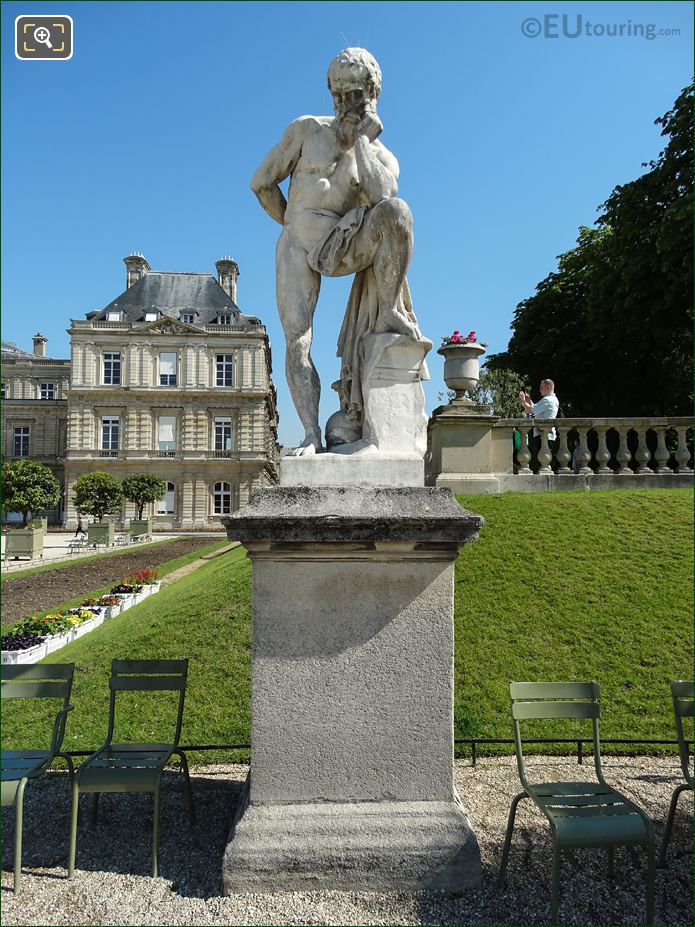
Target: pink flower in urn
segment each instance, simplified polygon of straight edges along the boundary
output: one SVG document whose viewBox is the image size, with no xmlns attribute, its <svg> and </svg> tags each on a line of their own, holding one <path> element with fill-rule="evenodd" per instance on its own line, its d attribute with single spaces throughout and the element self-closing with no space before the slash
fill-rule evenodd
<svg viewBox="0 0 695 927">
<path fill-rule="evenodd" d="M 486 342 L 477 342 L 476 331 L 471 331 L 465 336 L 461 335 L 460 330 L 454 330 L 451 336 L 444 336 L 442 339 L 442 345 L 462 345 L 478 343 L 484 348 L 488 347 Z"/>
</svg>

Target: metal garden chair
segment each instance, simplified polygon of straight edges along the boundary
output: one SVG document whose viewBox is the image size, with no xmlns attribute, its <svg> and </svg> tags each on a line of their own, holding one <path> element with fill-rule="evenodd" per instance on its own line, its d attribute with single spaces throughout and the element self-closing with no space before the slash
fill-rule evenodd
<svg viewBox="0 0 695 927">
<path fill-rule="evenodd" d="M 510 683 L 511 705 L 518 770 L 523 790 L 512 800 L 499 877 L 499 886 L 504 885 L 516 810 L 521 799 L 530 798 L 546 816 L 550 824 L 553 849 L 551 906 L 550 922 L 556 925 L 558 921 L 561 850 L 571 848 L 608 847 L 609 878 L 613 876 L 613 850 L 614 846 L 643 845 L 647 848 L 646 922 L 653 925 L 655 861 L 653 828 L 650 820 L 644 811 L 606 782 L 602 773 L 599 740 L 599 686 L 596 682 Z M 529 783 L 524 764 L 520 722 L 532 719 L 564 719 L 591 719 L 592 724 L 594 764 L 597 781 Z"/>
<path fill-rule="evenodd" d="M 73 708 L 69 703 L 75 664 L 4 666 L 2 670 L 1 699 L 24 698 L 58 699 L 63 702 L 55 718 L 49 750 L 36 750 L 24 749 L 1 751 L 1 806 L 15 805 L 14 892 L 20 891 L 23 818 L 23 802 L 25 789 L 30 779 L 36 779 L 45 773 L 58 756 L 66 761 L 72 783 L 74 779 L 73 763 L 69 755 L 61 751 L 68 712 Z"/>
<path fill-rule="evenodd" d="M 694 681 L 678 680 L 670 683 L 673 703 L 681 766 L 685 782 L 677 786 L 672 795 L 662 844 L 658 862 L 659 868 L 664 867 L 667 850 L 671 835 L 678 799 L 682 791 L 693 791 L 693 778 L 689 766 L 689 744 L 685 736 L 683 725 L 683 717 L 694 718 Z"/>
<path fill-rule="evenodd" d="M 194 811 L 188 766 L 184 752 L 178 746 L 182 723 L 188 664 L 186 660 L 154 660 L 132 661 L 114 660 L 109 681 L 110 693 L 108 730 L 106 743 L 83 763 L 76 772 L 73 789 L 68 876 L 74 877 L 79 800 L 80 791 L 95 793 L 94 816 L 96 821 L 99 794 L 105 792 L 152 792 L 154 797 L 152 868 L 153 878 L 158 876 L 159 814 L 161 780 L 165 766 L 174 754 L 179 757 L 184 774 L 188 809 L 193 823 Z M 112 743 L 115 726 L 117 693 L 126 691 L 133 692 L 178 692 L 178 709 L 174 736 L 170 743 Z"/>
</svg>

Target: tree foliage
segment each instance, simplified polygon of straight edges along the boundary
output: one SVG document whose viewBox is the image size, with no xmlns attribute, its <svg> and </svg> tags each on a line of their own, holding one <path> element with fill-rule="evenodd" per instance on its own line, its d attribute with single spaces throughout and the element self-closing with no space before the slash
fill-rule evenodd
<svg viewBox="0 0 695 927">
<path fill-rule="evenodd" d="M 508 351 L 489 357 L 488 369 L 508 368 L 529 374 L 533 384 L 548 376 L 554 380 L 565 412 L 576 415 L 653 415 L 690 414 L 692 406 L 692 244 L 693 84 L 681 92 L 672 110 L 656 120 L 668 142 L 657 160 L 643 165 L 649 169 L 634 181 L 616 187 L 603 205 L 595 228 L 581 227 L 576 247 L 558 257 L 558 269 L 538 284 L 535 294 L 516 306 Z"/>
<path fill-rule="evenodd" d="M 120 512 L 123 500 L 122 484 L 117 478 L 110 474 L 102 471 L 95 471 L 85 474 L 76 480 L 73 486 L 73 502 L 78 513 L 91 515 L 95 517 L 101 522 L 105 514 L 111 514 Z"/>
<path fill-rule="evenodd" d="M 3 509 L 9 512 L 21 513 L 23 517 L 22 526 L 27 527 L 27 514 L 53 508 L 60 500 L 60 484 L 50 469 L 39 461 L 28 459 L 20 459 L 6 463 L 3 467 Z"/>
<path fill-rule="evenodd" d="M 151 474 L 135 474 L 124 479 L 122 483 L 122 489 L 124 497 L 135 504 L 138 510 L 138 519 L 142 519 L 145 505 L 152 503 L 165 497 L 167 486 L 165 481 Z"/>
<path fill-rule="evenodd" d="M 469 392 L 470 397 L 475 403 L 489 405 L 492 413 L 503 418 L 511 418 L 523 416 L 524 411 L 519 398 L 520 390 L 528 391 L 527 378 L 521 376 L 512 370 L 502 368 L 489 370 L 481 369 L 479 381 L 475 389 Z"/>
</svg>

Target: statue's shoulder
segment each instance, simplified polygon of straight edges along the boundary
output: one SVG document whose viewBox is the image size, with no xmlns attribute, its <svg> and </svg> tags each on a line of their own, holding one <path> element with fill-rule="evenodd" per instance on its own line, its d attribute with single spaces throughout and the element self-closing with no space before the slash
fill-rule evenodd
<svg viewBox="0 0 695 927">
<path fill-rule="evenodd" d="M 327 116 L 303 115 L 294 120 L 290 125 L 289 129 L 298 135 L 306 136 L 326 126 L 330 126 L 334 121 L 334 117 Z"/>
</svg>

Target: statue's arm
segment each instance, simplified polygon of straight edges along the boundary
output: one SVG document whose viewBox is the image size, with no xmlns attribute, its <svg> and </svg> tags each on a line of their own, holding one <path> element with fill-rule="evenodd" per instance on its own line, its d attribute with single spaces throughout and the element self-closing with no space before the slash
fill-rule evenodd
<svg viewBox="0 0 695 927">
<path fill-rule="evenodd" d="M 252 178 L 251 187 L 264 210 L 279 224 L 283 225 L 287 201 L 278 184 L 291 174 L 301 154 L 302 144 L 311 125 L 316 123 L 311 117 L 300 117 L 287 128 L 281 140 L 267 155 Z"/>
<path fill-rule="evenodd" d="M 399 172 L 398 162 L 394 155 L 377 140 L 370 140 L 368 133 L 360 133 L 355 140 L 355 150 L 357 167 L 361 191 L 369 206 L 376 204 L 386 198 L 396 197 L 398 190 L 397 180 Z"/>
</svg>

